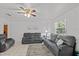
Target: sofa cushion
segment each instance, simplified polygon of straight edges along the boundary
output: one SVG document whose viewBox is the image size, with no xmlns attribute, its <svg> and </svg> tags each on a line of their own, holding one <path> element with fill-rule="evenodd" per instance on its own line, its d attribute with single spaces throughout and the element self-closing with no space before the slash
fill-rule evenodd
<svg viewBox="0 0 79 59">
<path fill-rule="evenodd" d="M 51 40 L 55 42 L 56 39 L 58 35 L 56 34 L 51 33 Z"/>
<path fill-rule="evenodd" d="M 5 36 L 2 34 L 0 34 L 0 48 L 4 43 L 5 45 Z"/>
<path fill-rule="evenodd" d="M 73 47 L 76 41 L 76 38 L 73 36 L 63 36 L 64 43 L 72 47 Z"/>
<path fill-rule="evenodd" d="M 47 48 L 55 55 L 57 56 L 58 54 L 59 49 L 58 48 L 55 42 L 51 41 L 47 39 L 43 41 L 45 42 L 44 43 Z"/>
<path fill-rule="evenodd" d="M 0 34 L 0 39 L 4 39 L 5 37 L 5 35 L 4 34 Z"/>
<path fill-rule="evenodd" d="M 40 38 L 41 34 L 42 33 L 24 33 L 23 37 L 30 38 Z"/>
<path fill-rule="evenodd" d="M 58 54 L 60 55 L 58 56 L 72 56 L 73 54 L 73 48 L 66 45 L 61 45 L 60 49 Z"/>
<path fill-rule="evenodd" d="M 76 42 L 76 38 L 73 36 L 66 35 L 64 36 L 61 35 L 57 36 L 57 37 L 55 41 L 56 42 L 60 39 L 62 39 L 64 42 L 63 43 L 72 47 L 73 47 L 75 42 Z"/>
<path fill-rule="evenodd" d="M 25 33 L 24 32 L 23 37 L 30 37 L 31 35 L 31 33 Z"/>
<path fill-rule="evenodd" d="M 0 45 L 1 45 L 5 44 L 5 40 L 4 39 L 0 39 Z"/>
<path fill-rule="evenodd" d="M 5 50 L 6 46 L 5 48 L 5 39 L 0 38 L 0 51 L 1 51 Z"/>
</svg>

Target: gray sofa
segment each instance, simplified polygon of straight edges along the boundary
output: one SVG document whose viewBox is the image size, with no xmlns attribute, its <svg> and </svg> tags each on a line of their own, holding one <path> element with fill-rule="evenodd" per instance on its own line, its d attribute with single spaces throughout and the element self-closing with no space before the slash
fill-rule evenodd
<svg viewBox="0 0 79 59">
<path fill-rule="evenodd" d="M 76 38 L 73 36 L 65 36 L 67 35 L 63 36 L 59 36 L 54 34 L 51 34 L 51 39 L 50 40 L 46 39 L 44 39 L 44 43 L 47 48 L 56 56 L 70 56 L 74 55 L 76 42 Z M 58 46 L 56 41 L 60 39 L 64 40 L 63 41 L 63 43 L 62 44 Z"/>
<path fill-rule="evenodd" d="M 24 33 L 23 36 L 22 40 L 22 44 L 27 44 L 36 43 L 40 43 L 44 40 L 41 39 L 41 33 Z"/>
<path fill-rule="evenodd" d="M 11 47 L 12 47 L 15 41 L 11 38 L 5 39 L 5 36 L 2 34 L 0 34 L 0 52 L 3 52 L 7 50 Z"/>
</svg>

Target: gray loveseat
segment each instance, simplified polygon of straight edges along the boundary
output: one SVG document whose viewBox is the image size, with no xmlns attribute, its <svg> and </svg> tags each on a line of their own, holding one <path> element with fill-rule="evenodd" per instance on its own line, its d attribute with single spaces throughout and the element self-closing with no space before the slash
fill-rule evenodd
<svg viewBox="0 0 79 59">
<path fill-rule="evenodd" d="M 51 39 L 50 40 L 46 39 L 44 39 L 44 43 L 47 48 L 56 56 L 70 56 L 74 55 L 76 42 L 76 38 L 73 36 L 65 36 L 67 35 L 63 36 L 59 36 L 54 34 L 51 34 Z M 57 41 L 58 38 L 58 40 L 61 39 L 63 40 L 63 43 L 62 44 L 58 46 L 56 41 Z M 57 36 L 58 36 L 59 37 L 57 37 Z"/>
<path fill-rule="evenodd" d="M 22 44 L 27 44 L 36 43 L 40 43 L 44 40 L 41 39 L 41 33 L 24 33 L 23 36 L 22 40 Z"/>
</svg>

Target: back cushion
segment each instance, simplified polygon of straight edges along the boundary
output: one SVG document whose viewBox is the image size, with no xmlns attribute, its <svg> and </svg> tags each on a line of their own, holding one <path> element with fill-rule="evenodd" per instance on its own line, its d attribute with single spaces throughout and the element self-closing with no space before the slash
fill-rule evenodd
<svg viewBox="0 0 79 59">
<path fill-rule="evenodd" d="M 1 34 L 0 35 L 0 39 L 4 39 L 5 37 L 5 35 Z"/>
<path fill-rule="evenodd" d="M 22 36 L 27 37 L 31 36 L 32 33 L 23 33 L 25 34 Z"/>
<path fill-rule="evenodd" d="M 36 39 L 40 38 L 41 34 L 42 33 L 24 33 L 24 35 L 23 36 L 30 39 Z"/>
<path fill-rule="evenodd" d="M 0 34 L 0 48 L 4 43 L 5 45 L 5 36 L 2 34 Z"/>
<path fill-rule="evenodd" d="M 56 34 L 51 33 L 51 40 L 55 42 L 56 39 L 58 35 Z"/>
<path fill-rule="evenodd" d="M 5 40 L 4 39 L 0 39 L 0 48 L 3 48 L 1 47 L 5 44 Z"/>
<path fill-rule="evenodd" d="M 73 36 L 65 36 L 67 35 L 64 36 L 60 35 L 59 37 L 58 35 L 55 41 L 55 42 L 59 40 L 60 39 L 62 39 L 64 42 L 63 43 L 72 47 L 73 47 L 76 42 L 76 38 Z"/>
<path fill-rule="evenodd" d="M 5 45 L 5 40 L 6 40 L 4 35 L 2 34 L 0 34 L 0 52 L 5 50 L 6 46 Z"/>
<path fill-rule="evenodd" d="M 76 42 L 76 38 L 73 36 L 63 36 L 64 43 L 68 45 L 73 47 Z"/>
<path fill-rule="evenodd" d="M 55 41 L 56 42 L 59 40 L 63 40 L 63 36 L 61 35 L 57 35 L 57 37 Z"/>
</svg>

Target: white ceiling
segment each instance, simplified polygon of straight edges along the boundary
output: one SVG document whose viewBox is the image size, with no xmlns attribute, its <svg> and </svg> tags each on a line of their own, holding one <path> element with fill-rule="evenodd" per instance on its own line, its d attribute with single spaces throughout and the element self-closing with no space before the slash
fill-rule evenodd
<svg viewBox="0 0 79 59">
<path fill-rule="evenodd" d="M 54 19 L 64 14 L 65 13 L 66 13 L 79 6 L 79 4 L 77 3 L 23 3 L 25 4 L 21 3 L 23 4 L 19 3 L 0 3 L 0 17 L 4 18 L 8 18 L 8 19 L 12 17 L 6 15 L 6 13 L 7 13 L 11 14 L 13 19 L 18 19 L 16 20 L 21 19 L 19 20 L 24 19 L 26 19 L 24 18 L 29 19 L 23 15 L 17 14 L 16 12 L 17 10 L 15 9 L 20 9 L 18 8 L 22 6 L 28 8 L 26 7 L 30 7 L 33 8 L 37 10 L 37 16 L 36 17 L 32 17 L 33 20 L 33 18 L 36 19 Z"/>
</svg>

